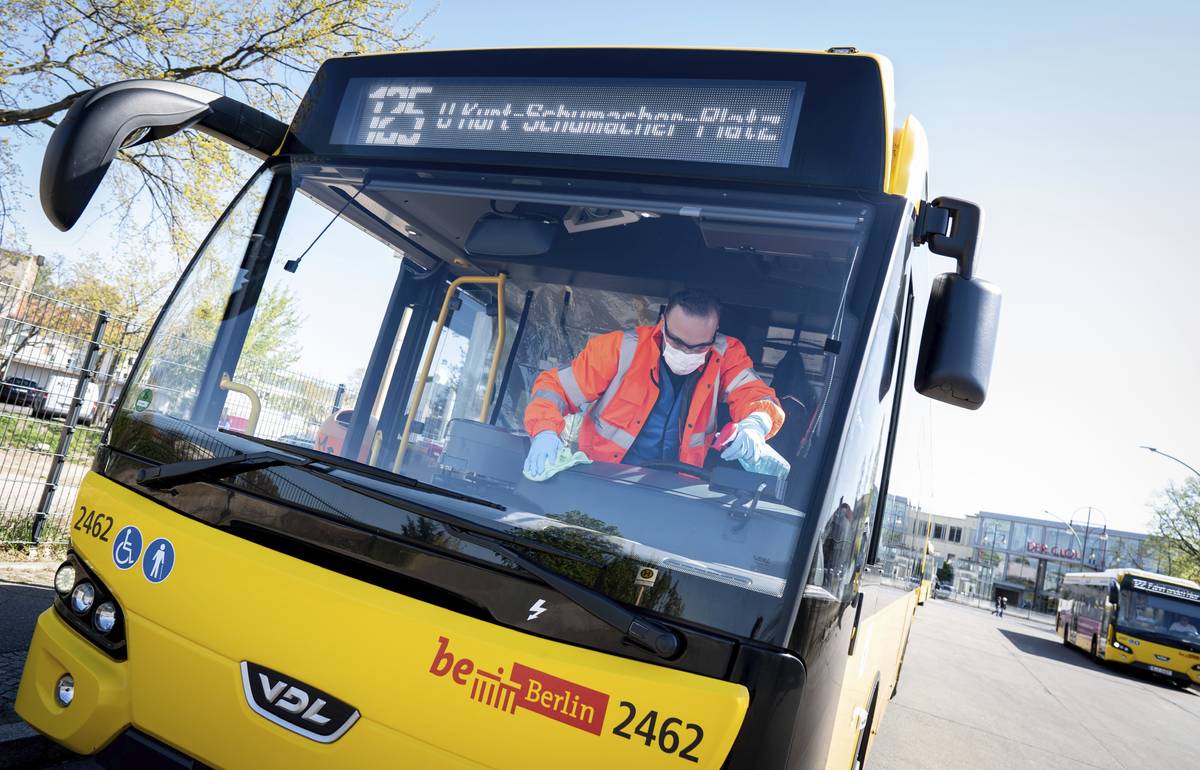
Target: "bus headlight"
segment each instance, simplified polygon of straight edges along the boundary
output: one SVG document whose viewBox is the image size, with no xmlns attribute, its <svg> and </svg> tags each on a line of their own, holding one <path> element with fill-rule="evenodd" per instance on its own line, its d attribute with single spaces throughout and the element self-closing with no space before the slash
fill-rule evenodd
<svg viewBox="0 0 1200 770">
<path fill-rule="evenodd" d="M 1132 654 L 1133 652 L 1132 648 L 1125 645 L 1118 640 L 1114 640 L 1111 645 L 1120 651 L 1128 654 Z"/>
<path fill-rule="evenodd" d="M 61 676 L 56 683 L 55 692 L 55 699 L 58 704 L 64 707 L 68 706 L 72 703 L 74 694 L 74 681 L 72 676 L 68 673 Z"/>
<path fill-rule="evenodd" d="M 57 614 L 63 621 L 104 653 L 116 660 L 125 660 L 127 656 L 127 644 L 125 636 L 125 625 L 120 603 L 104 582 L 78 554 L 68 551 L 66 564 L 62 565 L 56 573 L 53 606 Z"/>
<path fill-rule="evenodd" d="M 1192 667 L 1194 671 L 1200 672 L 1200 664 L 1197 664 Z"/>
<path fill-rule="evenodd" d="M 82 615 L 87 613 L 92 607 L 95 597 L 95 590 L 91 583 L 85 581 L 76 586 L 74 590 L 71 594 L 71 608 L 78 614 Z"/>
<path fill-rule="evenodd" d="M 76 577 L 76 572 L 74 564 L 70 561 L 66 561 L 57 569 L 54 579 L 54 586 L 59 595 L 65 597 L 70 594 L 75 583 Z"/>
<path fill-rule="evenodd" d="M 93 617 L 93 624 L 96 629 L 102 633 L 106 634 L 112 630 L 116 623 L 117 615 L 115 605 L 111 602 L 106 601 L 98 606 Z"/>
</svg>

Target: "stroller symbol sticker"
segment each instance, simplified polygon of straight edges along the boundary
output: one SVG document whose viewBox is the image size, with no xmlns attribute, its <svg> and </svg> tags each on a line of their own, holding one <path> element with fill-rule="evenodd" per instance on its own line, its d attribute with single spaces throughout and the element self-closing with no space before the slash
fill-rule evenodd
<svg viewBox="0 0 1200 770">
<path fill-rule="evenodd" d="M 158 538 L 150 543 L 147 547 L 142 562 L 142 570 L 145 577 L 150 583 L 160 583 L 166 579 L 172 571 L 175 557 L 173 545 L 166 538 Z"/>
<path fill-rule="evenodd" d="M 115 566 L 122 570 L 128 570 L 136 564 L 141 554 L 143 541 L 140 531 L 137 527 L 131 525 L 123 528 L 116 537 L 113 546 L 112 555 Z"/>
</svg>

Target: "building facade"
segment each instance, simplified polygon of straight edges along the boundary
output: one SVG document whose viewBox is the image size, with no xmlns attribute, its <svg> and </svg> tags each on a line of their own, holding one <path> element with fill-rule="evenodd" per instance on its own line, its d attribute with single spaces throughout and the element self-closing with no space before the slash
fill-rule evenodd
<svg viewBox="0 0 1200 770">
<path fill-rule="evenodd" d="M 973 560 L 980 565 L 977 594 L 991 598 L 1007 596 L 1009 606 L 1047 612 L 1055 611 L 1063 576 L 1068 573 L 1100 570 L 1119 567 L 1130 567 L 1161 572 L 1157 556 L 1149 546 L 1147 534 L 1113 530 L 1094 522 L 1064 522 L 981 511 L 975 519 L 979 522 L 973 531 Z"/>
<path fill-rule="evenodd" d="M 929 555 L 936 575 L 949 562 L 953 571 L 953 577 L 946 581 L 960 597 L 972 597 L 979 594 L 979 567 L 974 563 L 975 553 L 974 541 L 978 520 L 977 516 L 958 517 L 936 514 L 929 514 L 912 526 L 913 537 L 923 539 L 928 530 L 929 542 Z"/>
<path fill-rule="evenodd" d="M 973 568 L 975 532 L 978 522 L 976 516 L 957 517 L 934 514 L 922 509 L 903 496 L 889 495 L 886 501 L 880 549 L 880 564 L 886 577 L 897 583 L 907 583 L 922 576 L 922 564 L 927 568 L 925 572 L 932 575 L 950 561 L 954 569 L 953 589 L 963 595 L 972 596 L 978 593 L 978 569 Z"/>
</svg>

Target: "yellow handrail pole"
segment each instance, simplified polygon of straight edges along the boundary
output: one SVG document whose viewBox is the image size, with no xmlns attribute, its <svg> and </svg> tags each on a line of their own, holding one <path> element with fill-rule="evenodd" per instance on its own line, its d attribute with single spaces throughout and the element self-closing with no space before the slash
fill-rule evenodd
<svg viewBox="0 0 1200 770">
<path fill-rule="evenodd" d="M 239 393 L 247 397 L 250 402 L 250 414 L 247 420 L 247 435 L 254 435 L 261 410 L 261 402 L 259 396 L 250 386 L 234 382 L 227 373 L 222 373 L 219 387 L 224 390 Z"/>
<path fill-rule="evenodd" d="M 479 422 L 486 423 L 492 399 L 492 395 L 501 354 L 505 339 L 504 305 L 506 281 L 506 276 L 502 273 L 496 277 L 497 295 L 497 315 L 496 319 L 497 329 L 495 348 L 493 353 L 493 357 L 487 380 L 479 417 Z"/>
<path fill-rule="evenodd" d="M 467 283 L 503 285 L 506 277 L 502 274 L 498 276 L 464 276 L 457 278 L 450 283 L 446 291 L 442 306 L 419 372 L 415 390 L 411 401 L 402 435 L 401 441 L 393 467 L 393 472 L 399 472 L 409 441 L 411 428 L 422 397 L 429 370 L 448 315 L 450 302 L 456 289 Z M 489 375 L 489 385 L 494 380 L 495 368 L 498 362 L 498 354 L 494 353 L 492 370 Z M 498 306 L 498 318 L 502 321 L 503 305 Z M 486 403 L 489 394 L 484 394 Z M 501 321 L 501 333 L 503 335 L 503 325 Z"/>
</svg>

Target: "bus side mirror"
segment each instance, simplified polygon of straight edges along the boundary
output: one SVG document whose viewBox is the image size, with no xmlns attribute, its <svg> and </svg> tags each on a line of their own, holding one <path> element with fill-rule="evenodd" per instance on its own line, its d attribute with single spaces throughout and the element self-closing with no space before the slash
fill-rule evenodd
<svg viewBox="0 0 1200 770">
<path fill-rule="evenodd" d="M 1119 591 L 1118 587 L 1115 583 L 1111 583 L 1109 589 L 1109 595 L 1108 602 L 1113 605 L 1118 605 L 1119 601 Z"/>
<path fill-rule="evenodd" d="M 1000 290 L 992 284 L 978 279 L 968 279 L 956 274 L 949 273 L 938 276 L 933 283 L 915 373 L 915 387 L 923 395 L 947 403 L 969 409 L 978 409 L 985 400 L 995 349 L 1001 300 Z"/>
<path fill-rule="evenodd" d="M 76 223 L 99 186 L 118 150 L 169 136 L 191 125 L 263 159 L 280 147 L 288 126 L 268 115 L 222 95 L 184 83 L 156 80 L 129 80 L 92 90 L 73 104 L 55 130 L 48 143 L 41 170 L 40 198 L 45 215 L 59 230 L 68 230 Z"/>
<path fill-rule="evenodd" d="M 915 387 L 921 394 L 939 401 L 969 409 L 978 409 L 985 401 L 995 349 L 1001 304 L 1001 292 L 995 285 L 973 276 L 976 249 L 983 221 L 982 209 L 969 202 L 951 198 L 940 198 L 922 205 L 915 233 L 916 244 L 928 244 L 933 253 L 956 258 L 959 272 L 942 274 L 933 280 L 915 373 Z"/>
</svg>

